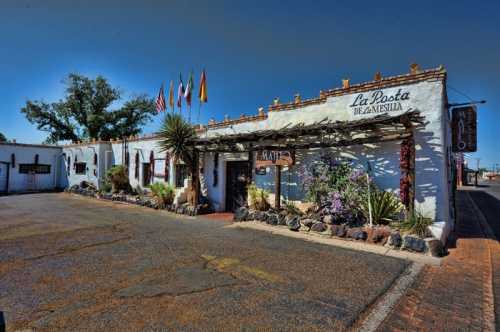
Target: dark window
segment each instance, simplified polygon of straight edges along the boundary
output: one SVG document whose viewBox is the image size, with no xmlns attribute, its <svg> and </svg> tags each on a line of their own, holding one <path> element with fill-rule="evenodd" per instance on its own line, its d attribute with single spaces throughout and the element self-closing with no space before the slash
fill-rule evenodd
<svg viewBox="0 0 500 332">
<path fill-rule="evenodd" d="M 139 152 L 136 152 L 135 159 L 135 178 L 138 179 L 139 177 L 139 165 L 140 161 L 139 156 Z"/>
<path fill-rule="evenodd" d="M 35 164 L 19 164 L 19 173 L 24 174 L 50 174 L 51 165 Z"/>
<path fill-rule="evenodd" d="M 189 171 L 187 165 L 183 164 L 178 164 L 174 167 L 176 167 L 175 176 L 175 183 L 176 187 L 183 187 L 184 185 L 184 181 L 187 177 L 188 179 Z"/>
<path fill-rule="evenodd" d="M 86 163 L 80 162 L 76 162 L 74 166 L 75 166 L 75 174 L 86 174 Z"/>
<path fill-rule="evenodd" d="M 98 163 L 98 157 L 97 153 L 94 153 L 94 165 L 96 165 L 97 167 Z"/>
<path fill-rule="evenodd" d="M 71 163 L 71 158 L 69 155 L 67 158 L 67 171 L 68 175 L 70 175 Z"/>
</svg>

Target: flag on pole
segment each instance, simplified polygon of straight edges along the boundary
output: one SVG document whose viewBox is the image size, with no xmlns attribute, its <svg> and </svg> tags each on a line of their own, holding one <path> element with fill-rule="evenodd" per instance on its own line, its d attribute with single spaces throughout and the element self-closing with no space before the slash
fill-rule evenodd
<svg viewBox="0 0 500 332">
<path fill-rule="evenodd" d="M 181 74 L 180 75 L 180 82 L 178 88 L 178 94 L 177 103 L 177 107 L 180 108 L 182 107 L 182 99 L 184 95 L 184 87 Z"/>
<path fill-rule="evenodd" d="M 207 90 L 206 74 L 205 69 L 202 72 L 200 80 L 199 94 L 198 96 L 201 103 L 205 103 L 208 101 Z"/>
<path fill-rule="evenodd" d="M 163 82 L 156 100 L 156 107 L 157 113 L 159 113 L 166 110 L 166 106 L 164 94 L 164 89 Z"/>
<path fill-rule="evenodd" d="M 174 110 L 174 83 L 172 79 L 170 83 L 169 96 L 169 105 L 172 110 Z"/>
<path fill-rule="evenodd" d="M 191 72 L 191 74 L 185 90 L 184 96 L 189 107 L 190 105 L 191 107 L 191 103 L 192 91 L 194 88 L 193 72 Z"/>
</svg>

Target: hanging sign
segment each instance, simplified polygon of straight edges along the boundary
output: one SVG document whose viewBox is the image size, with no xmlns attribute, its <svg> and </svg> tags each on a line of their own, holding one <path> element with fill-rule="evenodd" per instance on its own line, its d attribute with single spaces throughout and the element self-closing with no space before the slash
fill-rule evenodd
<svg viewBox="0 0 500 332">
<path fill-rule="evenodd" d="M 268 166 L 278 165 L 283 166 L 290 166 L 294 164 L 295 155 L 294 151 L 286 150 L 262 150 L 257 152 L 256 159 L 256 168 Z"/>
<path fill-rule="evenodd" d="M 477 152 L 477 119 L 476 108 L 472 106 L 456 108 L 452 109 L 452 152 Z"/>
</svg>

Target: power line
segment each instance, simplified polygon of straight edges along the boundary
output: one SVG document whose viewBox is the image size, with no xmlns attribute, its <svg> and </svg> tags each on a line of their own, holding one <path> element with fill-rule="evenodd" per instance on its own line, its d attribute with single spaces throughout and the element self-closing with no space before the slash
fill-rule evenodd
<svg viewBox="0 0 500 332">
<path fill-rule="evenodd" d="M 455 88 L 448 84 L 447 86 L 452 90 L 461 95 L 465 97 L 471 101 L 473 101 L 473 99 L 469 97 L 469 96 Z"/>
</svg>

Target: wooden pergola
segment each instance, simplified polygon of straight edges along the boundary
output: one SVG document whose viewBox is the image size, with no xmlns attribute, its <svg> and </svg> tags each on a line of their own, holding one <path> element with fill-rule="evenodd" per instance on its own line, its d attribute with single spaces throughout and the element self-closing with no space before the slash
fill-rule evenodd
<svg viewBox="0 0 500 332">
<path fill-rule="evenodd" d="M 252 153 L 257 151 L 270 150 L 276 151 L 283 150 L 294 150 L 338 147 L 395 141 L 407 142 L 410 146 L 410 156 L 412 160 L 408 160 L 409 165 L 405 171 L 413 184 L 411 188 L 411 199 L 413 203 L 414 191 L 414 148 L 413 137 L 414 129 L 424 125 L 424 119 L 419 112 L 411 110 L 402 114 L 393 116 L 386 114 L 380 115 L 370 118 L 351 121 L 333 121 L 326 119 L 310 124 L 287 124 L 278 129 L 266 129 L 254 131 L 229 134 L 215 134 L 209 137 L 208 132 L 191 140 L 188 144 L 192 145 L 197 152 L 205 152 L 234 153 L 249 152 L 250 167 L 254 171 Z M 281 171 L 277 165 L 276 180 L 276 206 L 279 206 Z M 412 202 L 409 208 L 414 207 Z"/>
</svg>

